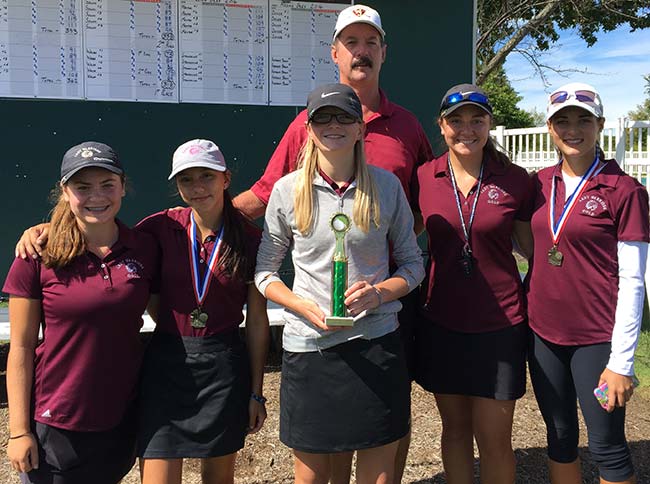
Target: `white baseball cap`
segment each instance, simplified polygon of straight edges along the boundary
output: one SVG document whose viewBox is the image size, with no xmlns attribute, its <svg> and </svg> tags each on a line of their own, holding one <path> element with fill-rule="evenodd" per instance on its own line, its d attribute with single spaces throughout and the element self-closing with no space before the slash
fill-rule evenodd
<svg viewBox="0 0 650 484">
<path fill-rule="evenodd" d="M 574 82 L 561 86 L 550 94 L 548 101 L 546 119 L 548 120 L 558 112 L 566 107 L 575 106 L 587 111 L 591 114 L 598 118 L 603 118 L 603 105 L 599 94 L 593 86 L 584 83 Z"/>
<path fill-rule="evenodd" d="M 179 172 L 190 168 L 199 167 L 212 169 L 218 171 L 225 172 L 227 168 L 224 156 L 216 144 L 209 140 L 199 139 L 194 139 L 180 145 L 174 152 L 172 162 L 172 171 L 168 178 L 170 180 L 174 178 Z"/>
<path fill-rule="evenodd" d="M 385 33 L 381 25 L 381 19 L 379 13 L 372 8 L 361 4 L 357 4 L 348 7 L 341 11 L 338 17 L 335 27 L 335 31 L 333 37 L 334 42 L 341 32 L 341 31 L 350 25 L 356 23 L 365 23 L 371 25 L 380 33 L 382 40 L 385 38 Z"/>
</svg>

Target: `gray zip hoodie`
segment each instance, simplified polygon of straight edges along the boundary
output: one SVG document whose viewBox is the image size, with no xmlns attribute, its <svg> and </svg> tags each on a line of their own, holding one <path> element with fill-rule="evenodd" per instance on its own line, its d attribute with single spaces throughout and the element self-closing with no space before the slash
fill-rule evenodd
<svg viewBox="0 0 650 484">
<path fill-rule="evenodd" d="M 293 291 L 297 296 L 315 301 L 326 315 L 330 315 L 331 293 L 331 261 L 335 246 L 335 237 L 329 225 L 331 216 L 342 211 L 352 220 L 352 227 L 345 237 L 345 246 L 348 259 L 348 286 L 363 279 L 371 284 L 379 283 L 390 277 L 389 270 L 389 242 L 393 249 L 392 255 L 397 268 L 394 274 L 406 280 L 411 291 L 424 279 L 423 259 L 414 234 L 412 213 L 398 178 L 388 171 L 372 166 L 367 166 L 379 191 L 381 216 L 379 229 L 371 221 L 369 233 L 365 233 L 355 226 L 352 216 L 356 183 L 352 183 L 341 197 L 317 172 L 314 179 L 314 223 L 312 231 L 304 237 L 296 228 L 294 213 L 294 185 L 299 172 L 292 172 L 277 181 L 272 191 L 266 211 L 264 232 L 257 256 L 255 282 L 262 295 L 271 282 L 280 281 L 278 271 L 286 254 L 290 249 L 295 273 Z M 316 327 L 299 315 L 286 309 L 284 315 L 283 348 L 293 352 L 305 352 L 328 348 L 356 338 L 374 339 L 394 331 L 398 327 L 397 316 L 402 304 L 396 300 L 383 304 L 355 322 L 353 327 L 329 332 Z"/>
</svg>

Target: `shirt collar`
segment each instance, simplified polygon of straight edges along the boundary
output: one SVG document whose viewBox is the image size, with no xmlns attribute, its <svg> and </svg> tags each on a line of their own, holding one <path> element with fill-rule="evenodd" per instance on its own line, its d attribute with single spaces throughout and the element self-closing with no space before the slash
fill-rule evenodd
<svg viewBox="0 0 650 484">
<path fill-rule="evenodd" d="M 110 251 L 103 259 L 104 262 L 109 262 L 117 258 L 124 252 L 137 247 L 137 241 L 135 231 L 116 218 L 115 221 L 118 227 L 118 237 L 114 244 L 110 247 Z M 98 259 L 102 259 L 90 251 L 86 251 L 86 257 L 97 260 Z"/>
<path fill-rule="evenodd" d="M 380 103 L 378 113 L 382 116 L 391 117 L 395 111 L 395 107 L 393 103 L 389 101 L 386 95 L 382 89 L 379 89 Z"/>
<path fill-rule="evenodd" d="M 487 156 L 483 158 L 485 163 L 484 172 L 484 179 L 487 179 L 491 176 L 499 176 L 505 174 L 507 167 L 499 161 L 491 157 Z M 447 158 L 448 160 L 448 152 L 444 152 L 441 156 L 434 160 L 434 177 L 445 176 L 449 176 Z"/>
<path fill-rule="evenodd" d="M 325 187 L 331 190 L 335 191 L 329 182 L 324 178 L 318 169 L 314 175 L 312 184 L 315 186 Z M 356 188 L 356 180 L 352 179 L 346 189 L 352 188 Z"/>
<path fill-rule="evenodd" d="M 340 186 L 323 171 L 318 167 L 318 172 L 321 177 L 325 182 L 329 184 L 332 189 L 340 196 L 351 186 L 355 179 L 355 174 L 353 174 L 349 180 L 341 185 Z"/>
<path fill-rule="evenodd" d="M 380 102 L 379 104 L 378 111 L 374 113 L 370 118 L 363 121 L 367 124 L 371 122 L 376 119 L 384 117 L 391 117 L 395 110 L 395 105 L 389 101 L 383 90 L 379 89 Z"/>
<path fill-rule="evenodd" d="M 602 167 L 598 173 L 593 179 L 594 183 L 602 186 L 615 187 L 619 178 L 623 173 L 623 172 L 615 159 L 604 159 L 605 166 Z M 549 182 L 553 178 L 563 180 L 560 162 L 559 164 L 558 162 L 551 171 L 550 169 L 546 178 Z"/>
<path fill-rule="evenodd" d="M 134 231 L 118 219 L 116 219 L 116 223 L 118 226 L 118 239 L 114 245 L 112 250 L 123 247 L 131 249 L 137 247 L 137 244 Z"/>
<path fill-rule="evenodd" d="M 188 228 L 190 225 L 191 207 L 184 207 L 186 208 L 169 210 L 167 215 L 172 215 L 169 217 L 179 222 L 173 224 L 173 229 L 180 231 L 187 232 Z M 211 232 L 212 233 L 205 238 L 213 241 L 217 237 L 217 233 Z M 206 240 L 200 241 L 205 242 Z"/>
</svg>

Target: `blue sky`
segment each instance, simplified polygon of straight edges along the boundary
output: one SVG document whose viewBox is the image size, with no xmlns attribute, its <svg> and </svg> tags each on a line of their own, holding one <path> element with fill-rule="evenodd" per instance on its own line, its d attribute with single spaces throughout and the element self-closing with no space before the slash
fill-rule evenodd
<svg viewBox="0 0 650 484">
<path fill-rule="evenodd" d="M 589 83 L 599 91 L 604 105 L 606 118 L 612 120 L 624 116 L 645 99 L 643 75 L 650 74 L 650 29 L 629 32 L 629 27 L 625 26 L 614 31 L 598 35 L 598 42 L 590 48 L 574 31 L 562 31 L 558 43 L 542 56 L 542 61 L 546 64 L 564 68 L 587 70 L 589 73 L 566 73 L 567 77 L 548 72 L 551 89 L 545 89 L 541 80 L 534 75 L 532 67 L 520 54 L 512 53 L 508 56 L 505 66 L 507 74 L 514 88 L 524 99 L 518 104 L 522 108 L 528 110 L 535 108 L 543 113 L 546 108 L 546 97 L 553 89 L 567 82 L 577 81 Z"/>
</svg>

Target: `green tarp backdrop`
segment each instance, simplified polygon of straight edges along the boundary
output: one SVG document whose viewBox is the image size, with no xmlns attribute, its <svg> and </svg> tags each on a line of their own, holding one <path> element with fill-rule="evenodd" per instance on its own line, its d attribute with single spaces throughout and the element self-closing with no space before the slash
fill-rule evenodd
<svg viewBox="0 0 650 484">
<path fill-rule="evenodd" d="M 0 104 L 1 146 L 0 173 L 3 195 L 2 221 L 0 235 L 0 280 L 4 280 L 13 257 L 14 243 L 25 227 L 46 219 L 50 206 L 48 195 L 58 178 L 61 158 L 67 148 L 84 140 L 102 141 L 114 147 L 122 158 L 130 183 L 129 193 L 124 201 L 120 218 L 130 224 L 155 211 L 179 204 L 172 185 L 167 181 L 172 153 L 176 146 L 189 139 L 199 137 L 213 139 L 223 151 L 234 174 L 233 195 L 247 188 L 262 174 L 267 161 L 287 126 L 301 108 L 285 107 L 185 104 L 164 104 L 132 102 L 64 101 L 1 99 Z M 382 69 L 381 85 L 391 100 L 405 106 L 417 115 L 436 147 L 438 139 L 434 124 L 440 97 L 450 85 L 472 80 L 474 11 L 474 1 L 377 0 L 366 2 L 381 13 L 388 45 L 387 60 Z"/>
</svg>

